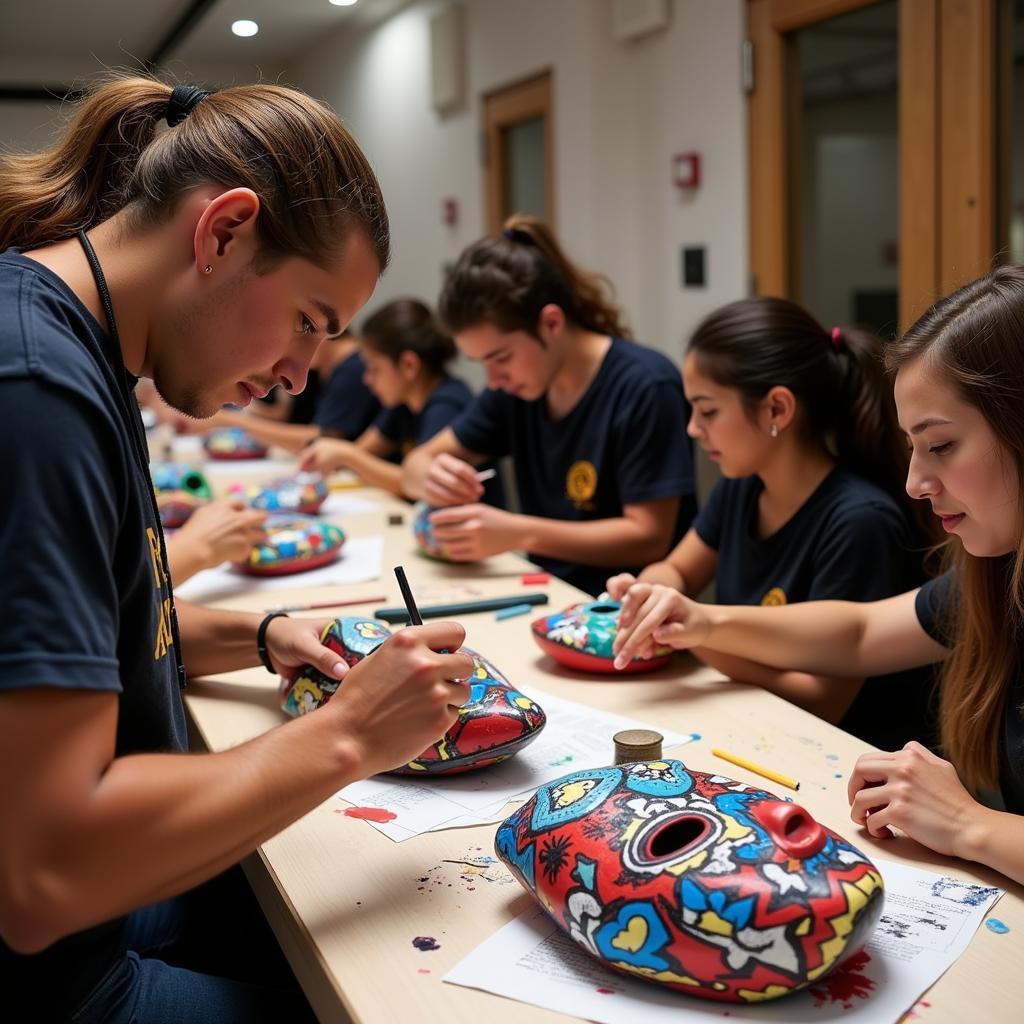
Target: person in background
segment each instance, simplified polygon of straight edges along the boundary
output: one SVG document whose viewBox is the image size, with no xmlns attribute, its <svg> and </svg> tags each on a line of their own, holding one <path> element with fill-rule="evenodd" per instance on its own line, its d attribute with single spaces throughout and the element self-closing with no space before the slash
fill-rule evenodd
<svg viewBox="0 0 1024 1024">
<path fill-rule="evenodd" d="M 948 571 L 917 589 L 878 602 L 817 601 L 774 607 L 700 605 L 671 587 L 656 583 L 632 605 L 630 625 L 615 638 L 619 656 L 626 660 L 654 643 L 711 651 L 822 676 L 872 677 L 937 663 L 943 665 L 939 696 L 940 755 L 913 740 L 897 751 L 864 753 L 852 768 L 848 788 L 852 820 L 880 839 L 902 833 L 940 854 L 978 862 L 1024 883 L 1024 512 L 1022 478 L 1024 471 L 1024 361 L 1019 357 L 1024 320 L 1024 267 L 1003 266 L 935 303 L 885 354 L 895 374 L 895 397 L 901 426 L 912 449 L 905 488 L 911 497 L 927 503 L 949 538 L 943 551 Z M 875 710 L 880 717 L 890 714 L 890 693 L 879 694 Z"/>
<path fill-rule="evenodd" d="M 449 374 L 448 366 L 457 353 L 453 340 L 440 327 L 430 309 L 416 299 L 395 299 L 365 321 L 361 334 L 362 355 L 366 368 L 363 381 L 383 407 L 374 424 L 355 441 L 324 438 L 314 441 L 300 456 L 300 469 L 326 474 L 343 468 L 355 472 L 364 482 L 403 497 L 401 460 L 411 449 L 432 439 L 468 407 L 474 397 L 465 382 Z M 499 495 L 492 495 L 492 503 L 501 504 Z"/>
<path fill-rule="evenodd" d="M 654 582 L 696 597 L 714 580 L 716 601 L 723 604 L 776 605 L 823 599 L 870 601 L 892 596 L 924 582 L 923 555 L 935 537 L 932 525 L 921 520 L 904 490 L 907 455 L 881 359 L 882 343 L 870 332 L 849 328 L 826 330 L 800 306 L 780 298 L 754 297 L 733 302 L 710 314 L 695 330 L 683 365 L 684 387 L 693 410 L 688 431 L 723 472 L 686 536 L 667 558 L 647 566 L 639 575 L 621 574 L 607 580 L 609 596 L 625 601 L 624 620 Z M 917 670 L 896 681 L 889 678 L 827 677 L 776 669 L 710 651 L 696 651 L 698 656 L 733 679 L 765 687 L 873 744 L 893 750 L 911 739 L 934 743 L 929 705 L 933 681 L 931 669 Z M 876 713 L 881 699 L 889 703 L 886 715 Z"/>
<path fill-rule="evenodd" d="M 591 594 L 602 590 L 608 574 L 634 570 L 664 556 L 689 525 L 696 507 L 690 445 L 686 432 L 686 408 L 678 370 L 666 357 L 631 340 L 602 278 L 572 265 L 546 224 L 529 215 L 514 215 L 500 233 L 476 241 L 460 257 L 442 289 L 439 313 L 463 354 L 483 365 L 489 386 L 456 421 L 409 454 L 402 465 L 404 492 L 441 508 L 431 516 L 435 537 L 452 560 L 474 560 L 507 550 L 525 550 L 536 563 Z M 512 513 L 479 503 L 484 489 L 475 475 L 481 462 L 510 454 L 522 513 Z"/>
</svg>

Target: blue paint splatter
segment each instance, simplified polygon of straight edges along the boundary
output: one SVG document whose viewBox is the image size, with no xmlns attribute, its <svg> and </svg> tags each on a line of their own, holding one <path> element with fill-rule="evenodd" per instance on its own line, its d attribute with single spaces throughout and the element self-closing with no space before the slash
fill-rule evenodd
<svg viewBox="0 0 1024 1024">
<path fill-rule="evenodd" d="M 691 733 L 691 740 L 695 742 L 701 740 L 702 738 L 701 734 L 693 732 L 695 733 Z"/>
<path fill-rule="evenodd" d="M 412 945 L 420 951 L 433 951 L 441 948 L 434 937 L 424 936 L 417 936 L 412 941 Z"/>
<path fill-rule="evenodd" d="M 839 761 L 839 755 L 831 753 L 826 755 L 826 759 L 832 761 Z"/>
<path fill-rule="evenodd" d="M 833 776 L 837 779 L 841 779 L 843 776 L 843 774 L 838 772 Z"/>
<path fill-rule="evenodd" d="M 1011 930 L 1005 923 L 998 919 L 994 918 L 990 918 L 985 921 L 986 926 L 988 930 L 996 934 L 1005 934 Z"/>
<path fill-rule="evenodd" d="M 947 876 L 939 879 L 931 885 L 931 891 L 933 896 L 968 906 L 979 906 L 998 893 L 998 888 L 982 886 L 971 883 L 966 883 Z"/>
</svg>

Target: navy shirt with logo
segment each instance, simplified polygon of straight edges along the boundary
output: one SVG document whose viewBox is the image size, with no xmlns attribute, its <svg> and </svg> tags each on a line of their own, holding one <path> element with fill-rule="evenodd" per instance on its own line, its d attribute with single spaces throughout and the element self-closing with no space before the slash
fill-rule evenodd
<svg viewBox="0 0 1024 1024">
<path fill-rule="evenodd" d="M 678 496 L 682 497 L 672 543 L 685 533 L 695 508 L 691 445 L 686 433 L 687 411 L 679 371 L 665 355 L 624 339 L 614 338 L 592 382 L 572 410 L 556 421 L 549 414 L 545 397 L 530 402 L 497 390 L 485 390 L 451 427 L 460 443 L 472 452 L 493 457 L 511 455 L 520 504 L 525 514 L 566 521 L 590 521 L 622 516 L 624 506 Z M 641 567 L 612 564 L 593 566 L 531 554 L 533 561 L 592 595 L 603 591 L 608 576 L 624 571 L 638 572 Z"/>
<path fill-rule="evenodd" d="M 993 737 L 993 741 L 999 742 L 1000 787 L 1006 809 L 1014 814 L 1024 814 L 1024 709 L 1024 676 L 1018 668 L 1005 697 L 1001 737 Z M 915 608 L 921 627 L 935 640 L 948 648 L 953 642 L 960 592 L 956 574 L 951 572 L 926 583 L 917 594 Z"/>
<path fill-rule="evenodd" d="M 365 364 L 357 350 L 337 364 L 326 381 L 321 387 L 313 422 L 324 435 L 356 440 L 374 421 L 382 409 L 379 402 L 363 381 Z"/>
<path fill-rule="evenodd" d="M 186 731 L 170 624 L 170 593 L 160 546 L 160 523 L 154 509 L 139 408 L 131 396 L 134 378 L 125 379 L 121 357 L 110 337 L 62 280 L 34 261 L 10 249 L 0 257 L 0 406 L 4 414 L 6 441 L 0 447 L 0 475 L 5 487 L 0 539 L 0 692 L 27 689 L 104 691 L 117 694 L 118 710 L 115 755 L 187 749 Z M 8 1001 L 29 995 L 40 1020 L 56 1016 L 62 1000 L 69 1005 L 100 978 L 120 949 L 123 918 L 61 940 L 38 955 L 19 956 L 0 942 L 0 974 Z"/>
<path fill-rule="evenodd" d="M 845 469 L 835 468 L 785 524 L 767 538 L 758 536 L 758 501 L 764 485 L 758 476 L 719 480 L 692 525 L 702 541 L 717 552 L 716 603 L 731 605 L 782 605 L 814 600 L 874 601 L 914 589 L 922 583 L 921 560 L 924 549 L 897 502 L 877 486 Z M 931 707 L 933 672 L 929 667 L 866 680 L 838 726 L 883 749 L 896 749 L 912 738 L 934 746 L 934 717 Z"/>
</svg>

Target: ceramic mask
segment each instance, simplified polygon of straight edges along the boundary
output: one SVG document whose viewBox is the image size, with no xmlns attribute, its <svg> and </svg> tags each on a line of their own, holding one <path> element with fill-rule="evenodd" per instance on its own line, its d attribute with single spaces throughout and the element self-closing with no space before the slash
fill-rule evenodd
<svg viewBox="0 0 1024 1024">
<path fill-rule="evenodd" d="M 152 464 L 150 468 L 161 521 L 165 528 L 174 529 L 184 524 L 196 508 L 212 499 L 212 490 L 205 476 L 193 466 L 180 463 L 163 462 Z"/>
<path fill-rule="evenodd" d="M 252 437 L 242 427 L 232 426 L 233 427 L 219 428 L 211 431 L 203 438 L 203 446 L 209 458 L 220 460 L 252 459 L 263 458 L 267 453 L 267 447 Z"/>
<path fill-rule="evenodd" d="M 435 537 L 429 516 L 437 509 L 423 502 L 418 502 L 414 508 L 412 527 L 419 551 L 424 556 L 441 561 L 450 561 Z"/>
<path fill-rule="evenodd" d="M 619 602 L 608 600 L 598 600 L 571 606 L 560 612 L 536 620 L 531 624 L 534 638 L 543 651 L 562 664 L 581 671 L 605 673 L 632 673 L 653 670 L 666 664 L 671 658 L 673 649 L 666 646 L 657 647 L 652 658 L 635 658 L 625 669 L 614 669 L 613 645 L 618 626 L 618 617 L 621 606 Z"/>
<path fill-rule="evenodd" d="M 229 492 L 238 497 L 252 508 L 273 512 L 296 512 L 313 515 L 317 513 L 328 496 L 328 488 L 322 476 L 314 473 L 298 473 L 293 475 L 274 479 L 259 485 L 234 484 L 229 488 Z"/>
<path fill-rule="evenodd" d="M 775 999 L 816 982 L 860 948 L 872 932 L 883 910 L 884 890 L 880 872 L 862 852 L 819 823 L 802 807 L 727 777 L 688 770 L 679 760 L 660 760 L 578 771 L 547 784 L 497 828 L 496 854 L 576 944 L 610 968 L 697 997 L 745 1004 Z"/>
<path fill-rule="evenodd" d="M 474 659 L 474 670 L 469 680 L 471 691 L 469 701 L 459 711 L 458 718 L 441 739 L 426 749 L 414 760 L 393 770 L 397 774 L 420 775 L 455 774 L 495 764 L 508 759 L 535 739 L 546 723 L 544 711 L 531 699 L 511 686 L 502 674 L 484 657 L 469 648 L 461 648 Z M 350 665 L 356 664 L 370 653 L 391 634 L 387 627 L 376 621 L 355 616 L 346 616 L 337 619 L 326 628 L 321 641 Z M 280 691 L 281 706 L 287 714 L 295 716 L 314 710 L 327 701 L 343 682 L 326 676 L 313 666 L 306 666 L 293 679 L 282 679 Z"/>
<path fill-rule="evenodd" d="M 329 564 L 338 558 L 345 539 L 344 531 L 333 524 L 315 517 L 294 513 L 271 513 L 263 523 L 264 538 L 251 549 L 248 559 L 235 565 L 238 569 L 252 575 L 283 575 L 302 572 Z"/>
</svg>

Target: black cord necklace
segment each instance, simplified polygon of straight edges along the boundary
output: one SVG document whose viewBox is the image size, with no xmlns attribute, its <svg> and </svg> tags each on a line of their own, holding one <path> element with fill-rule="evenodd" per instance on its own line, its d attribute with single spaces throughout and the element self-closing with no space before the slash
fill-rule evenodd
<svg viewBox="0 0 1024 1024">
<path fill-rule="evenodd" d="M 77 235 L 90 267 L 106 317 L 109 332 L 114 345 L 116 366 L 111 367 L 117 376 L 123 408 L 128 418 L 130 438 L 136 455 L 148 478 L 148 446 L 121 351 L 119 335 L 111 298 L 102 268 L 94 249 L 84 230 L 78 230 Z M 151 482 L 147 488 L 151 506 L 155 519 L 164 576 L 167 584 L 170 612 L 170 626 L 172 646 L 179 687 L 184 690 L 186 683 L 186 673 L 181 654 L 180 637 L 164 535 L 159 510 Z"/>
</svg>

